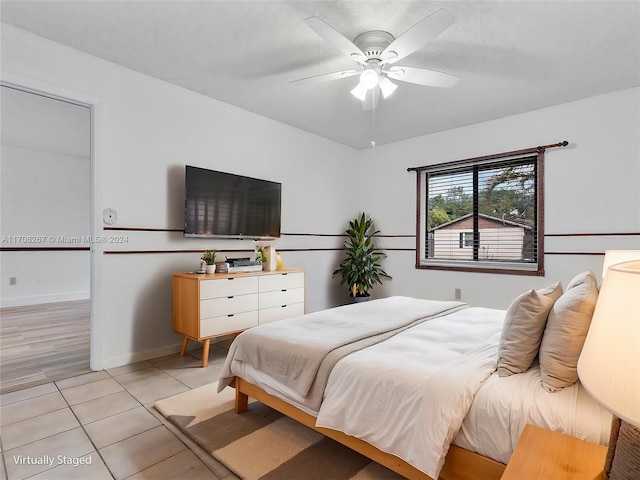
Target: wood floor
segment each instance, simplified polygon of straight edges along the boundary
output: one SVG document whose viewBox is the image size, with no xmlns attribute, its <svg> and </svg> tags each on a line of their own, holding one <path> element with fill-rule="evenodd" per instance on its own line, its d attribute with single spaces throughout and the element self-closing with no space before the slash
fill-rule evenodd
<svg viewBox="0 0 640 480">
<path fill-rule="evenodd" d="M 31 386 L 42 384 L 89 372 L 90 318 L 90 300 L 83 300 L 16 307 L 0 308 L 0 393 L 5 393 Z"/>
</svg>

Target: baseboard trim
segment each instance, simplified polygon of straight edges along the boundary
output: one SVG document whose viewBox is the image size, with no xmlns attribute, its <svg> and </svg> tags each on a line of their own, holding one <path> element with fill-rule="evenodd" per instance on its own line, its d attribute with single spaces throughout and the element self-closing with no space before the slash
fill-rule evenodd
<svg viewBox="0 0 640 480">
<path fill-rule="evenodd" d="M 129 354 L 103 360 L 104 370 L 122 366 L 137 362 L 144 361 L 180 352 L 181 348 L 181 343 L 175 344 L 144 351 Z M 213 344 L 230 342 L 234 337 L 233 335 L 229 335 L 212 339 L 212 347 Z M 187 351 L 198 351 L 200 354 L 202 350 L 202 344 L 198 342 L 190 342 L 190 347 Z"/>
<path fill-rule="evenodd" d="M 180 343 L 176 344 L 170 345 L 140 352 L 133 353 L 103 360 L 103 369 L 105 370 L 118 367 L 159 357 L 172 354 L 180 351 L 181 347 Z"/>
<path fill-rule="evenodd" d="M 57 294 L 52 294 L 11 298 L 3 298 L 0 302 L 0 308 L 16 307 L 50 303 L 54 303 L 70 301 L 86 300 L 90 299 L 90 291 L 80 291 L 78 292 L 73 292 Z"/>
</svg>

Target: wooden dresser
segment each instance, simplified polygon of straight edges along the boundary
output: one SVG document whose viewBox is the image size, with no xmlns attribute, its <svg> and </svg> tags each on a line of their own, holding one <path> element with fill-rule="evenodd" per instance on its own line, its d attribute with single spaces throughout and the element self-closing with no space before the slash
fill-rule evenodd
<svg viewBox="0 0 640 480">
<path fill-rule="evenodd" d="M 303 270 L 278 271 L 204 275 L 193 273 L 174 273 L 172 281 L 173 311 L 173 330 L 183 336 L 181 355 L 185 354 L 189 340 L 195 340 L 203 343 L 202 367 L 207 366 L 211 338 L 240 333 L 247 328 L 304 314 L 305 310 L 305 282 Z"/>
</svg>

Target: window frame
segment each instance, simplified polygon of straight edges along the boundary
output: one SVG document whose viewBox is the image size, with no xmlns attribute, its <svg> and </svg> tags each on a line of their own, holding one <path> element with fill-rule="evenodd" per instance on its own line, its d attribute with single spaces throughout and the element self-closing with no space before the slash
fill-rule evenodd
<svg viewBox="0 0 640 480">
<path fill-rule="evenodd" d="M 474 244 L 474 242 L 473 231 L 470 231 L 466 230 L 464 231 L 460 231 L 459 234 L 459 249 L 464 249 L 473 248 Z M 470 234 L 471 238 L 469 240 L 469 236 Z"/>
<path fill-rule="evenodd" d="M 417 173 L 416 188 L 416 236 L 415 269 L 457 271 L 538 276 L 544 276 L 544 170 L 545 146 L 526 149 L 436 164 L 407 169 Z M 495 261 L 478 259 L 433 259 L 425 258 L 424 247 L 430 236 L 426 226 L 427 216 L 427 197 L 425 181 L 426 173 L 453 171 L 467 168 L 471 169 L 475 166 L 489 164 L 496 166 L 507 165 L 517 160 L 532 158 L 535 165 L 536 199 L 536 226 L 535 231 L 536 253 L 537 257 L 535 262 L 510 261 Z M 479 192 L 474 188 L 473 197 L 477 203 Z"/>
</svg>

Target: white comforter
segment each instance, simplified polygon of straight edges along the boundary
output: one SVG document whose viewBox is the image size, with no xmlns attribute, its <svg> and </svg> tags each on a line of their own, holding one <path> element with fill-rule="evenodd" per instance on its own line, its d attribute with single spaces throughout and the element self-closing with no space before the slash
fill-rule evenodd
<svg viewBox="0 0 640 480">
<path fill-rule="evenodd" d="M 497 367 L 497 352 L 505 311 L 472 307 L 442 317 L 429 320 L 379 344 L 349 355 L 336 364 L 329 378 L 323 402 L 318 414 L 317 425 L 338 430 L 365 440 L 383 451 L 397 455 L 432 477 L 437 478 L 450 445 L 471 405 L 476 391 Z"/>
<path fill-rule="evenodd" d="M 539 364 L 535 363 L 526 373 L 500 378 L 495 371 L 477 392 L 473 403 L 453 443 L 468 450 L 474 451 L 503 463 L 507 463 L 526 424 L 530 424 L 576 437 L 594 443 L 606 445 L 609 438 L 611 422 L 611 414 L 594 400 L 578 382 L 557 392 L 552 393 L 541 387 Z"/>
<path fill-rule="evenodd" d="M 218 392 L 229 385 L 235 376 L 234 369 L 237 364 L 248 364 L 294 391 L 302 399 L 305 406 L 315 410 L 319 409 L 327 380 L 335 363 L 352 352 L 371 346 L 415 325 L 460 309 L 467 308 L 466 303 L 451 301 L 436 301 L 397 296 L 362 303 L 347 305 L 313 313 L 300 317 L 267 324 L 247 330 L 232 343 L 220 378 Z"/>
</svg>

